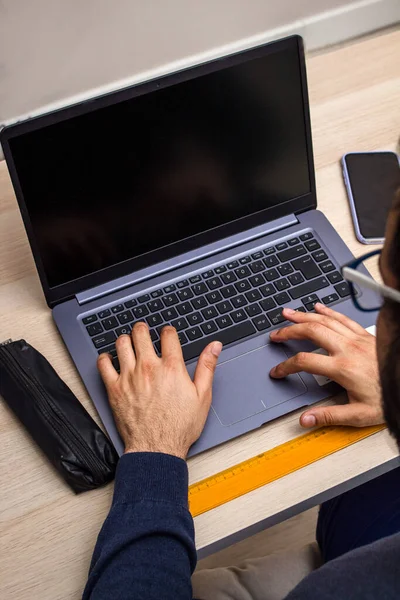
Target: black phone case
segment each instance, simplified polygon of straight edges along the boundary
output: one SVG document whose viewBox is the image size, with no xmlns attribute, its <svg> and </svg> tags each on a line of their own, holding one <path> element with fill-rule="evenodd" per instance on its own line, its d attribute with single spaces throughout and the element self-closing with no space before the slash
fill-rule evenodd
<svg viewBox="0 0 400 600">
<path fill-rule="evenodd" d="M 60 378 L 47 359 L 24 340 L 0 344 L 0 394 L 57 470 L 72 489 L 77 493 L 96 488 L 105 484 L 114 478 L 118 457 L 114 447 L 68 387 Z"/>
</svg>

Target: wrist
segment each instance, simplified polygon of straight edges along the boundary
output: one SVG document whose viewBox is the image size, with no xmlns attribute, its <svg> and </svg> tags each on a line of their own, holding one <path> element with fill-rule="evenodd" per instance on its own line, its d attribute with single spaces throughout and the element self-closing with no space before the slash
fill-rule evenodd
<svg viewBox="0 0 400 600">
<path fill-rule="evenodd" d="M 182 459 L 186 461 L 188 450 L 164 444 L 156 445 L 135 442 L 126 445 L 124 452 L 124 454 L 135 453 L 159 453 L 174 456 Z"/>
</svg>

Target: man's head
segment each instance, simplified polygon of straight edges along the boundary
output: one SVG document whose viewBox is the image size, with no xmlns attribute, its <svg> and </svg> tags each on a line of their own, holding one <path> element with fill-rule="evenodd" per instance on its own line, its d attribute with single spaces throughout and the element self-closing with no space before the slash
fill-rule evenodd
<svg viewBox="0 0 400 600">
<path fill-rule="evenodd" d="M 400 448 L 400 304 L 386 299 L 379 315 L 377 330 L 377 346 L 385 419 Z M 381 257 L 380 266 L 383 283 L 400 291 L 400 189 L 388 218 L 385 241 Z"/>
</svg>

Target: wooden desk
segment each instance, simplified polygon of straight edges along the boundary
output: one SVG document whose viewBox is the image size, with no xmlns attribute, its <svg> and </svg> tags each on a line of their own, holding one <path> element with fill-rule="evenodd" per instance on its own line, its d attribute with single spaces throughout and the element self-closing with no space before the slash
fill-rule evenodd
<svg viewBox="0 0 400 600">
<path fill-rule="evenodd" d="M 8 409 L 0 403 L 0 597 L 5 600 L 61 600 L 80 599 L 96 537 L 110 505 L 112 486 L 75 497 L 57 476 Z M 308 70 L 319 205 L 357 256 L 367 249 L 357 242 L 353 233 L 339 162 L 341 155 L 347 151 L 387 149 L 394 150 L 400 130 L 400 30 L 392 32 L 308 59 Z M 201 516 L 196 519 L 197 544 L 202 556 L 313 505 L 397 464 L 397 449 L 387 432 L 382 432 L 257 491 Z M 24 337 L 47 357 L 93 416 L 97 416 L 57 332 L 43 297 L 4 162 L 0 167 L 0 339 Z M 301 434 L 296 412 L 258 430 L 190 460 L 190 477 L 193 482 Z"/>
</svg>

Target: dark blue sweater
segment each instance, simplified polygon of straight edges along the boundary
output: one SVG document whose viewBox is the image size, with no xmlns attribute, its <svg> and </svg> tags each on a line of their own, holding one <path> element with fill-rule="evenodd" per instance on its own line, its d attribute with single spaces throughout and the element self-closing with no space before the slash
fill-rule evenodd
<svg viewBox="0 0 400 600">
<path fill-rule="evenodd" d="M 188 475 L 186 463 L 182 460 L 165 454 L 149 453 L 133 453 L 122 456 L 118 464 L 112 507 L 99 535 L 93 556 L 88 580 L 82 600 L 192 600 L 191 576 L 196 564 L 193 521 L 188 509 Z M 345 555 L 329 563 L 309 576 L 289 595 L 288 600 L 333 600 L 349 598 L 355 600 L 400 599 L 400 533 Z"/>
</svg>

